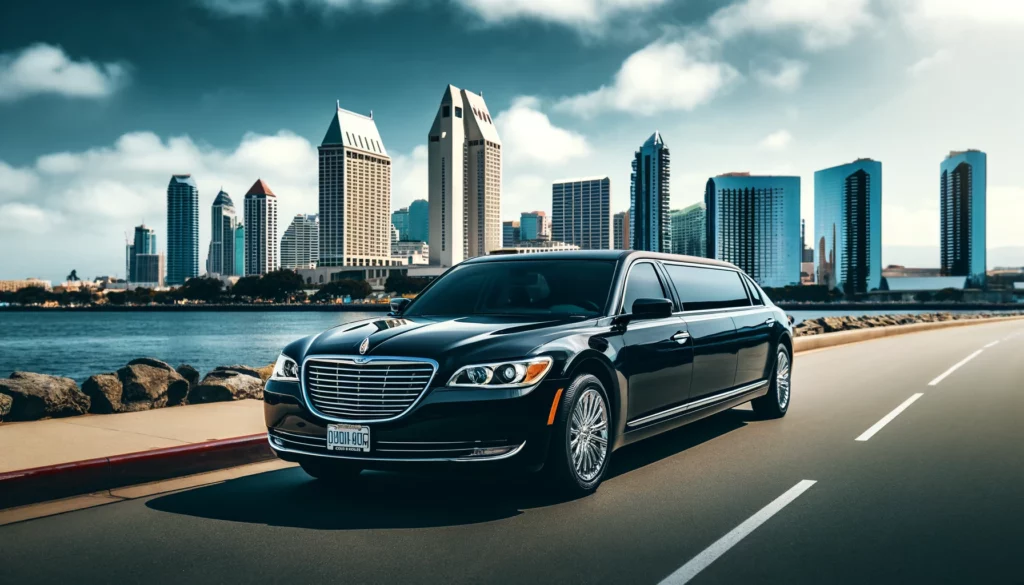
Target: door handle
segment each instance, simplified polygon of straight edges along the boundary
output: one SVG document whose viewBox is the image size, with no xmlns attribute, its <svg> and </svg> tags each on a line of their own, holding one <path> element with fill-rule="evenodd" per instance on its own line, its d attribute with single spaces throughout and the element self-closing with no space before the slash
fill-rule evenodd
<svg viewBox="0 0 1024 585">
<path fill-rule="evenodd" d="M 685 344 L 690 337 L 689 333 L 685 331 L 679 331 L 670 338 L 680 344 Z"/>
<path fill-rule="evenodd" d="M 774 325 L 776 321 L 774 318 L 768 318 L 765 322 L 766 325 Z"/>
</svg>

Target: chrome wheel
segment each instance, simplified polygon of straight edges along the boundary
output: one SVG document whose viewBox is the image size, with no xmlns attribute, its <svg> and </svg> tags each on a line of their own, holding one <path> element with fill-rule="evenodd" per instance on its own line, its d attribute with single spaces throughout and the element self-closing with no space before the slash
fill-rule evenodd
<svg viewBox="0 0 1024 585">
<path fill-rule="evenodd" d="M 784 410 L 787 408 L 790 398 L 791 373 L 789 357 L 785 351 L 779 351 L 778 356 L 776 374 L 776 380 L 778 403 L 780 409 Z"/>
<path fill-rule="evenodd" d="M 604 398 L 596 389 L 588 388 L 576 402 L 570 421 L 569 446 L 576 475 L 585 482 L 590 482 L 599 476 L 603 468 L 607 454 L 609 430 L 608 425 L 608 411 Z"/>
</svg>

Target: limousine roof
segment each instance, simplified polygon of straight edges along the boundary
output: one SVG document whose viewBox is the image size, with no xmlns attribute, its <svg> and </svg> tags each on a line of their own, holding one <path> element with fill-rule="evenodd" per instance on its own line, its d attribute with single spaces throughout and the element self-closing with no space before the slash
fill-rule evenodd
<svg viewBox="0 0 1024 585">
<path fill-rule="evenodd" d="M 545 259 L 560 260 L 617 260 L 626 261 L 638 258 L 647 258 L 670 261 L 678 261 L 737 269 L 735 265 L 727 262 L 706 258 L 674 254 L 629 250 L 574 250 L 572 251 L 564 251 L 522 254 L 496 254 L 476 257 L 465 261 L 465 263 Z"/>
</svg>

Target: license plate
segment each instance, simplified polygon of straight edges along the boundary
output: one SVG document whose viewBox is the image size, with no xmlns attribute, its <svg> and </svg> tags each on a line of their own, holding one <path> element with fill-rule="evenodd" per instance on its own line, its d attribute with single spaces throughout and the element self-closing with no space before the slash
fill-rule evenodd
<svg viewBox="0 0 1024 585">
<path fill-rule="evenodd" d="M 330 424 L 327 428 L 327 449 L 334 451 L 345 451 L 370 452 L 370 430 L 368 426 L 337 424 Z"/>
</svg>

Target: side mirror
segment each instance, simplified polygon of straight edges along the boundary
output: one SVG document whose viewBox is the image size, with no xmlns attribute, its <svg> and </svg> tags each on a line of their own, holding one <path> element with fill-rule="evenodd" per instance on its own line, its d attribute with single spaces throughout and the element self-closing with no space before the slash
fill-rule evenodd
<svg viewBox="0 0 1024 585">
<path fill-rule="evenodd" d="M 402 297 L 390 299 L 390 309 L 393 314 L 398 315 L 411 303 L 410 299 Z"/>
<path fill-rule="evenodd" d="M 672 316 L 672 301 L 662 298 L 658 299 L 654 298 L 641 298 L 635 300 L 631 308 L 633 320 L 666 318 Z"/>
</svg>

